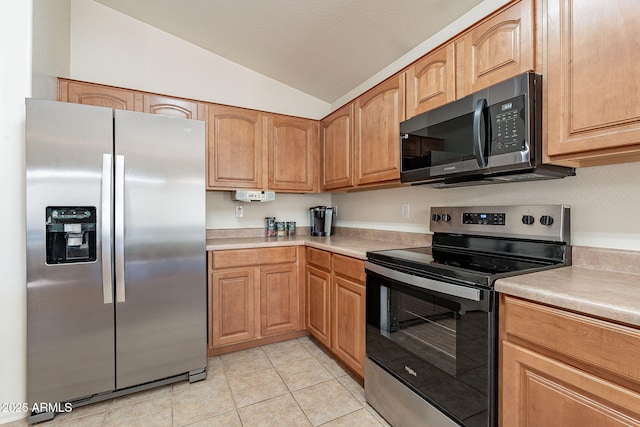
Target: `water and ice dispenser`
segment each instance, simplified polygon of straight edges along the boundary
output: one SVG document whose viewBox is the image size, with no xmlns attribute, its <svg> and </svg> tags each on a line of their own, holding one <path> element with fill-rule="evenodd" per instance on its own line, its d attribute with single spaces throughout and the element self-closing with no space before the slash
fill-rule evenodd
<svg viewBox="0 0 640 427">
<path fill-rule="evenodd" d="M 96 260 L 96 207 L 46 207 L 46 264 L 53 264 L 91 262 Z"/>
</svg>

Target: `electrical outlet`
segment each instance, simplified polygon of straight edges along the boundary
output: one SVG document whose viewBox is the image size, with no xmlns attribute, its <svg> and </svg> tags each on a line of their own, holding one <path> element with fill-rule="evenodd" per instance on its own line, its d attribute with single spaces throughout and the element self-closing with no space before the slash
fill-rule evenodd
<svg viewBox="0 0 640 427">
<path fill-rule="evenodd" d="M 235 215 L 238 219 L 239 218 L 243 217 L 243 206 L 241 205 L 236 205 L 235 208 Z"/>
<path fill-rule="evenodd" d="M 410 204 L 408 203 L 402 203 L 401 206 L 401 215 L 403 219 L 409 219 L 410 217 Z"/>
</svg>

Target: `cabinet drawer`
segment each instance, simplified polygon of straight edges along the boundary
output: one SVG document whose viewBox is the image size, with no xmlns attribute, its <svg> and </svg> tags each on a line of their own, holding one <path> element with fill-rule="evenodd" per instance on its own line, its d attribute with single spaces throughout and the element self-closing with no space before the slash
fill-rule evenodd
<svg viewBox="0 0 640 427">
<path fill-rule="evenodd" d="M 505 332 L 512 337 L 516 337 L 586 364 L 602 369 L 631 380 L 640 384 L 640 366 L 637 362 L 640 358 L 640 330 L 633 328 L 546 306 L 505 296 Z"/>
<path fill-rule="evenodd" d="M 313 265 L 319 268 L 329 271 L 331 270 L 331 253 L 326 251 L 321 250 L 312 248 L 306 248 L 306 258 L 307 264 Z"/>
<path fill-rule="evenodd" d="M 364 267 L 364 261 L 357 259 L 336 254 L 334 253 L 333 272 L 337 275 L 353 279 L 359 282 L 364 283 L 366 279 Z"/>
<path fill-rule="evenodd" d="M 223 268 L 245 266 L 253 266 L 269 264 L 280 264 L 296 262 L 296 246 L 287 246 L 285 247 L 262 248 L 213 251 L 211 254 L 211 264 L 212 268 Z"/>
</svg>

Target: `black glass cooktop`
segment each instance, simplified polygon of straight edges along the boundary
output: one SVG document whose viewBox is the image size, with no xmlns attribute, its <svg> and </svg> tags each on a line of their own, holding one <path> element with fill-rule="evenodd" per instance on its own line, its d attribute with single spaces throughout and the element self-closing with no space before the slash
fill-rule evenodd
<svg viewBox="0 0 640 427">
<path fill-rule="evenodd" d="M 420 247 L 369 252 L 367 255 L 370 262 L 380 262 L 388 266 L 394 266 L 407 268 L 416 272 L 423 272 L 427 274 L 456 278 L 476 283 L 489 285 L 496 279 L 553 266 L 555 262 L 536 260 L 528 260 L 476 252 L 441 249 L 430 247 Z"/>
</svg>

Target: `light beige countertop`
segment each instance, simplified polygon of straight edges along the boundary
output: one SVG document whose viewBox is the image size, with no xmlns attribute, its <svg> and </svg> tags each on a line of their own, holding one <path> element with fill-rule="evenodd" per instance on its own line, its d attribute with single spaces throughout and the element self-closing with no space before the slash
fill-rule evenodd
<svg viewBox="0 0 640 427">
<path fill-rule="evenodd" d="M 221 238 L 207 239 L 206 244 L 206 251 L 236 249 L 258 248 L 282 246 L 303 245 L 344 255 L 364 260 L 366 260 L 366 251 L 402 248 L 408 246 L 403 243 L 343 236 L 317 237 L 306 235 L 291 237 L 254 237 L 232 238 Z"/>
<path fill-rule="evenodd" d="M 625 251 L 583 247 L 573 247 L 573 266 L 505 278 L 496 281 L 495 289 L 499 292 L 562 308 L 633 325 L 640 327 L 640 251 Z M 209 238 L 206 242 L 206 250 L 221 250 L 303 245 L 365 260 L 367 251 L 401 248 L 415 246 L 426 246 L 431 242 L 416 239 L 400 242 L 390 240 L 391 235 L 358 233 L 357 231 L 349 235 L 336 235 L 329 237 L 313 237 L 305 234 L 293 237 L 270 237 Z M 379 239 L 354 237 L 355 233 Z"/>
<path fill-rule="evenodd" d="M 495 289 L 499 292 L 595 316 L 625 323 L 640 327 L 640 274 L 626 272 L 610 271 L 573 265 L 566 267 L 500 279 L 495 282 Z"/>
</svg>

